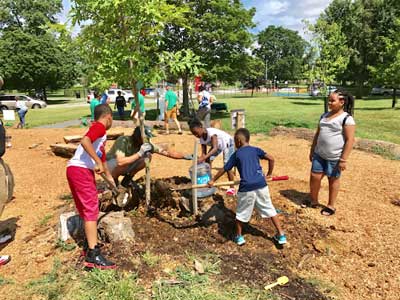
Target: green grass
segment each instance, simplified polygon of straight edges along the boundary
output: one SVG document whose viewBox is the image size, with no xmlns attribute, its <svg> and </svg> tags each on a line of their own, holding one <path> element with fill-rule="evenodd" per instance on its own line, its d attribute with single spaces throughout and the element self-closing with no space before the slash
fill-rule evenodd
<svg viewBox="0 0 400 300">
<path fill-rule="evenodd" d="M 48 214 L 46 215 L 40 220 L 39 225 L 39 226 L 43 227 L 47 225 L 50 220 L 53 216 L 52 214 Z"/>
<path fill-rule="evenodd" d="M 218 97 L 218 101 L 227 103 L 229 109 L 245 109 L 246 119 L 246 126 L 252 133 L 267 133 L 274 127 L 280 125 L 288 127 L 300 127 L 316 129 L 317 124 L 320 116 L 323 112 L 323 99 L 310 99 L 298 97 L 286 98 L 288 97 L 268 97 L 264 95 L 256 95 L 252 98 L 247 95 L 233 97 Z M 377 140 L 382 140 L 395 143 L 400 144 L 400 137 L 398 123 L 400 120 L 400 109 L 391 109 L 391 99 L 367 100 L 360 100 L 356 99 L 355 119 L 357 124 L 356 137 Z M 229 113 L 216 113 L 213 118 L 223 120 L 223 129 L 231 129 Z"/>
<path fill-rule="evenodd" d="M 161 280 L 157 281 L 153 284 L 153 299 L 158 300 L 173 300 L 177 299 L 194 300 L 229 300 L 233 299 L 246 300 L 277 300 L 282 298 L 265 291 L 238 284 L 226 284 L 220 285 L 207 275 L 200 275 L 187 268 L 182 267 L 178 267 L 175 271 L 174 277 L 178 284 L 170 284 L 166 281 Z"/>
</svg>

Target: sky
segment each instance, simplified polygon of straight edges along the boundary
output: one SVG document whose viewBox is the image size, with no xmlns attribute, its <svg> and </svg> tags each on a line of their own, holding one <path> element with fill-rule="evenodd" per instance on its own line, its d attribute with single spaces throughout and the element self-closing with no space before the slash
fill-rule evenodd
<svg viewBox="0 0 400 300">
<path fill-rule="evenodd" d="M 304 37 L 304 25 L 302 20 L 307 20 L 314 23 L 319 16 L 329 4 L 332 0 L 242 0 L 246 8 L 255 7 L 256 11 L 254 21 L 256 24 L 255 32 L 262 30 L 270 25 L 281 26 L 297 31 Z"/>
<path fill-rule="evenodd" d="M 300 35 L 305 36 L 303 28 L 304 26 L 302 20 L 306 19 L 313 23 L 328 5 L 333 0 L 242 0 L 242 1 L 246 8 L 255 7 L 257 11 L 254 18 L 256 25 L 254 32 L 256 33 L 270 25 L 281 26 L 298 31 Z M 67 19 L 67 16 L 70 9 L 70 0 L 63 0 L 64 11 L 59 16 L 60 21 L 64 23 Z M 74 31 L 77 32 L 80 28 L 75 28 Z"/>
</svg>

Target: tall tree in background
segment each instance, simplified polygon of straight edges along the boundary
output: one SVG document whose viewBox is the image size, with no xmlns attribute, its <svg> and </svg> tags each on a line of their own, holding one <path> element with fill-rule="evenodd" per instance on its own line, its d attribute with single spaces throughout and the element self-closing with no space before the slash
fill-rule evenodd
<svg viewBox="0 0 400 300">
<path fill-rule="evenodd" d="M 168 0 L 168 3 L 180 8 L 184 8 L 187 12 L 184 14 L 186 21 L 185 25 L 168 22 L 165 26 L 163 35 L 164 39 L 163 50 L 174 53 L 186 49 L 190 49 L 196 55 L 201 58 L 203 69 L 202 73 L 204 80 L 222 80 L 228 82 L 233 82 L 239 79 L 242 71 L 239 68 L 243 53 L 251 46 L 252 41 L 252 37 L 248 30 L 254 26 L 252 19 L 255 13 L 255 9 L 246 10 L 240 0 L 215 0 L 211 1 L 207 0 Z M 189 106 L 188 87 L 191 73 L 182 74 L 183 84 L 183 102 L 185 115 L 189 113 Z"/>
<path fill-rule="evenodd" d="M 269 26 L 257 35 L 257 41 L 259 45 L 259 49 L 255 50 L 256 55 L 267 64 L 268 73 L 271 74 L 271 78 L 276 78 L 280 80 L 295 80 L 303 78 L 303 68 L 305 51 L 308 43 L 295 31 L 281 27 Z"/>
<path fill-rule="evenodd" d="M 346 70 L 350 60 L 350 50 L 346 44 L 346 38 L 338 24 L 334 23 L 330 24 L 323 19 L 319 19 L 315 25 L 309 25 L 309 29 L 313 32 L 313 44 L 315 45 L 318 55 L 314 62 L 314 65 L 311 69 L 311 78 L 322 80 L 326 85 L 339 81 L 339 76 Z M 325 96 L 325 113 L 328 109 L 328 100 Z"/>
<path fill-rule="evenodd" d="M 55 15 L 62 10 L 61 0 L 45 0 L 41 1 L 25 0 L 0 0 L 0 59 L 1 63 L 0 68 L 0 72 L 4 76 L 6 84 L 5 88 L 12 89 L 29 90 L 33 89 L 38 90 L 42 90 L 46 99 L 46 89 L 54 89 L 71 86 L 74 83 L 78 75 L 76 67 L 77 58 L 73 54 L 68 48 L 63 48 L 63 44 L 59 40 L 60 35 L 55 33 L 50 27 L 56 23 Z"/>
<path fill-rule="evenodd" d="M 400 86 L 400 34 L 399 36 L 400 28 L 400 18 L 396 21 L 397 28 L 391 30 L 389 36 L 380 36 L 379 42 L 385 45 L 385 47 L 379 54 L 379 59 L 380 63 L 375 66 L 370 66 L 370 70 L 376 82 L 393 87 L 392 102 L 392 108 L 395 108 L 397 102 L 396 93 Z"/>
<path fill-rule="evenodd" d="M 361 98 L 363 87 L 367 83 L 373 83 L 374 77 L 371 73 L 372 69 L 378 66 L 381 62 L 380 56 L 385 50 L 386 44 L 381 42 L 382 38 L 386 36 L 396 27 L 395 22 L 400 13 L 399 1 L 395 0 L 334 0 L 328 7 L 319 19 L 330 25 L 337 24 L 346 38 L 346 44 L 350 51 L 349 56 L 349 62 L 348 66 L 340 77 L 344 81 L 348 81 L 355 82 L 358 88 L 356 96 Z"/>
</svg>

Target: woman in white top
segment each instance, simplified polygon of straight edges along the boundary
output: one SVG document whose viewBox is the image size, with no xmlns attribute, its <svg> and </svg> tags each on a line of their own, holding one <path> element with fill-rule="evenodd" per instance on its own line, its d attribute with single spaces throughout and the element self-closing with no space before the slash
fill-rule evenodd
<svg viewBox="0 0 400 300">
<path fill-rule="evenodd" d="M 333 215 L 336 211 L 335 206 L 336 199 L 339 191 L 340 176 L 342 171 L 346 169 L 348 159 L 354 143 L 355 127 L 355 122 L 352 116 L 354 108 L 354 97 L 343 91 L 337 90 L 329 96 L 329 112 L 321 116 L 318 128 L 311 147 L 309 157 L 312 164 L 310 179 L 310 185 L 311 207 L 316 207 L 319 205 L 318 196 L 322 178 L 327 175 L 329 183 L 329 198 L 328 205 L 321 210 L 321 214 L 327 216 Z"/>
<path fill-rule="evenodd" d="M 25 125 L 25 116 L 28 110 L 28 109 L 24 101 L 20 101 L 18 96 L 15 97 L 16 102 L 15 106 L 18 113 L 18 114 L 20 121 L 17 126 L 17 128 L 23 128 Z"/>
</svg>

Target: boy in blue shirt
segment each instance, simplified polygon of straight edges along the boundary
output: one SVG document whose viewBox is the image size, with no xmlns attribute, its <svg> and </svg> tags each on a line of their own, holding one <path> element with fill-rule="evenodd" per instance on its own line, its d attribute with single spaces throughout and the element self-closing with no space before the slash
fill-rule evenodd
<svg viewBox="0 0 400 300">
<path fill-rule="evenodd" d="M 209 183 L 209 187 L 226 172 L 230 171 L 233 167 L 237 167 L 240 175 L 240 181 L 239 190 L 237 194 L 236 229 L 236 234 L 233 241 L 239 245 L 243 245 L 245 242 L 242 232 L 243 223 L 249 223 L 255 205 L 262 218 L 270 218 L 278 233 L 273 238 L 280 244 L 286 244 L 286 237 L 280 225 L 276 210 L 272 204 L 267 183 L 262 171 L 260 163 L 260 159 L 264 159 L 268 160 L 268 171 L 266 177 L 269 178 L 271 177 L 274 165 L 274 158 L 259 148 L 249 145 L 250 135 L 248 129 L 242 128 L 236 131 L 234 137 L 235 145 L 237 149 L 224 166 L 214 177 Z"/>
</svg>

